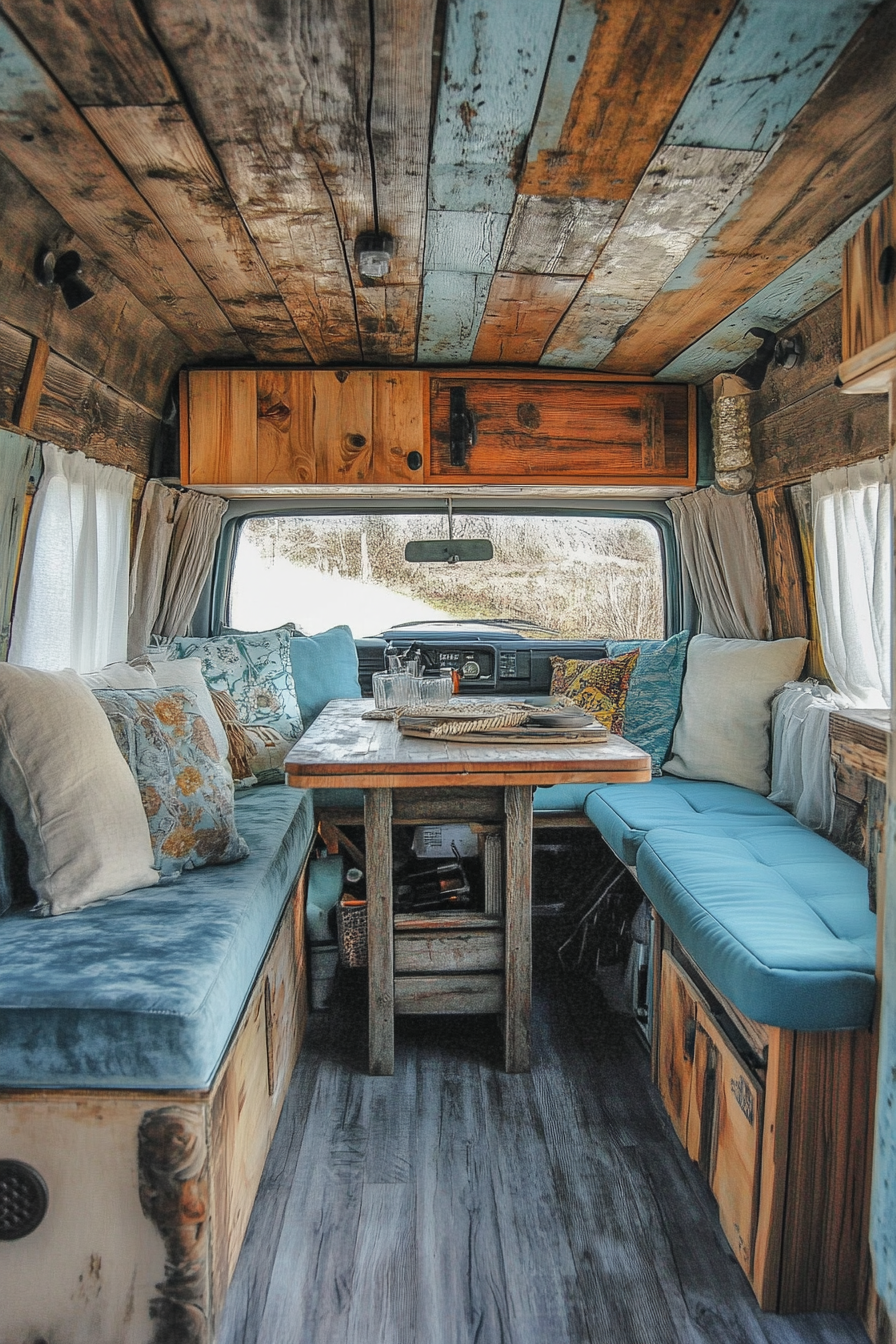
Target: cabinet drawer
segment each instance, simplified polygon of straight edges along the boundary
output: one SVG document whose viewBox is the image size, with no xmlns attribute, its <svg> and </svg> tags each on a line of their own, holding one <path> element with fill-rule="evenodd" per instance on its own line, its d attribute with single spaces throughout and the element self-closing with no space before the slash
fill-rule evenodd
<svg viewBox="0 0 896 1344">
<path fill-rule="evenodd" d="M 843 249 L 843 360 L 849 360 L 896 331 L 896 209 L 892 193 L 881 202 Z"/>
</svg>

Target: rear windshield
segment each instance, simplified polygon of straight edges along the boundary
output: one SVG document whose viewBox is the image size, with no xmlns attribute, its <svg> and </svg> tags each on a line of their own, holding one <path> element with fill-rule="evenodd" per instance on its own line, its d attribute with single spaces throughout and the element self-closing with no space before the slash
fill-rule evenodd
<svg viewBox="0 0 896 1344">
<path fill-rule="evenodd" d="M 407 541 L 445 539 L 448 525 L 445 515 L 402 513 L 340 516 L 256 517 L 243 522 L 237 544 L 230 591 L 229 623 L 238 629 L 263 629 L 291 621 L 308 634 L 346 623 L 356 638 L 371 636 L 400 623 L 438 619 L 521 621 L 562 638 L 662 638 L 665 632 L 662 542 L 658 528 L 648 520 L 600 516 L 454 515 L 454 536 L 492 540 L 493 560 L 450 564 L 408 563 L 403 556 Z"/>
</svg>

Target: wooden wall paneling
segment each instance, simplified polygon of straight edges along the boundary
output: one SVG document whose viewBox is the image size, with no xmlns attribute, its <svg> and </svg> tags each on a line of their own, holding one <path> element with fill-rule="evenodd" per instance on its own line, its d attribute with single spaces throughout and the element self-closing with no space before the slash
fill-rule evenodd
<svg viewBox="0 0 896 1344">
<path fill-rule="evenodd" d="M 257 409 L 257 481 L 264 484 L 313 484 L 318 479 L 312 425 L 313 394 L 311 371 L 264 369 L 256 373 Z"/>
<path fill-rule="evenodd" d="M 794 1042 L 795 1033 L 777 1028 L 769 1028 L 764 1101 L 760 1188 L 751 1282 L 761 1308 L 766 1311 L 777 1311 L 779 1292 L 783 1229 L 789 1151 Z"/>
<path fill-rule="evenodd" d="M 879 270 L 884 251 L 889 248 L 892 255 L 896 245 L 896 203 L 891 192 L 880 203 L 858 231 L 845 245 L 843 253 L 843 304 L 842 359 L 846 361 L 896 331 L 896 286 L 893 282 L 896 265 L 896 257 L 892 257 L 888 280 L 882 281 Z"/>
<path fill-rule="evenodd" d="M 309 362 L 305 346 L 230 196 L 219 169 L 193 121 L 183 107 L 85 107 L 85 117 L 178 244 L 250 352 L 259 360 Z"/>
<path fill-rule="evenodd" d="M 759 168 L 764 156 L 752 151 L 665 146 L 653 157 L 594 267 L 547 346 L 542 363 L 562 367 L 596 367 L 613 348 L 620 329 L 633 320 L 662 287 L 678 265 Z"/>
<path fill-rule="evenodd" d="M 677 964 L 664 950 L 661 955 L 660 994 L 658 1007 L 657 1085 L 665 1107 L 680 1142 L 689 1151 L 689 1135 L 692 1128 L 691 1109 L 694 1104 L 693 1077 L 697 1022 L 697 1000 L 692 984 L 681 974 Z"/>
<path fill-rule="evenodd" d="M 799 537 L 787 494 L 784 486 L 773 486 L 756 494 L 755 499 L 765 555 L 773 631 L 775 638 L 808 637 L 809 629 Z"/>
<path fill-rule="evenodd" d="M 69 100 L 40 66 L 7 23 L 0 19 L 0 68 L 3 74 L 0 96 L 0 149 L 138 298 L 197 353 L 243 355 L 246 349 L 205 287 L 161 224 Z"/>
<path fill-rule="evenodd" d="M 539 114 L 528 147 L 520 191 L 525 194 L 551 196 L 580 196 L 608 200 L 629 200 L 670 123 L 733 8 L 733 0 L 695 7 L 691 0 L 649 0 L 648 4 L 630 0 L 601 11 L 580 0 L 564 7 Z"/>
<path fill-rule="evenodd" d="M 35 437 L 53 442 L 66 449 L 83 451 L 86 455 L 102 462 L 130 470 L 140 477 L 148 474 L 151 449 L 158 430 L 159 419 L 84 371 L 51 352 L 47 363 L 42 396 L 33 427 Z"/>
<path fill-rule="evenodd" d="M 330 73 L 329 60 L 342 37 L 344 26 L 357 16 L 357 4 L 346 8 L 343 23 L 314 22 L 314 34 L 333 45 L 329 53 L 317 49 L 307 30 L 314 17 L 309 6 L 269 13 L 261 26 L 240 4 L 201 1 L 149 0 L 146 10 L 153 29 L 163 43 L 236 204 L 314 362 L 359 361 L 361 353 L 345 247 L 333 203 L 315 157 L 315 144 L 328 155 L 322 125 L 320 142 L 305 143 L 299 129 L 309 121 L 321 90 L 307 81 Z M 356 183 L 343 184 L 339 200 L 344 204 Z M 334 113 L 343 108 L 344 85 L 338 97 L 334 87 Z M 336 51 L 343 78 L 350 67 Z M 231 79 L 234 68 L 241 71 L 239 82 Z M 293 13 L 301 30 L 292 32 Z"/>
<path fill-rule="evenodd" d="M 189 375 L 189 404 L 190 472 L 188 484 L 254 484 L 258 481 L 257 376 L 254 371 L 226 370 L 192 370 Z"/>
<path fill-rule="evenodd" d="M 876 8 L 840 57 L 832 71 L 795 118 L 764 169 L 757 176 L 621 338 L 602 366 L 616 371 L 655 370 L 666 367 L 673 358 L 835 230 L 855 212 L 856 202 L 870 202 L 892 179 L 892 124 L 896 103 L 892 70 L 896 41 L 896 14 L 889 5 Z"/>
<path fill-rule="evenodd" d="M 530 133 L 550 55 L 560 5 L 559 0 L 524 0 L 510 8 L 484 8 L 475 0 L 460 0 L 447 9 L 441 68 L 451 75 L 440 84 L 431 144 L 424 292 L 417 351 L 420 362 L 469 361 L 488 291 L 488 278 L 494 273 L 516 194 L 514 182 L 521 151 Z M 521 58 L 509 64 L 506 52 L 513 51 Z"/>
<path fill-rule="evenodd" d="M 795 1041 L 791 1130 L 779 1310 L 786 1313 L 804 1310 L 849 1311 L 858 1310 L 861 1248 L 868 1231 L 863 1221 L 867 1164 L 871 1157 L 866 1134 L 875 1038 L 870 1031 L 798 1033 Z"/>
<path fill-rule="evenodd" d="M 808 482 L 801 482 L 790 487 L 788 494 L 796 523 L 802 559 L 802 567 L 805 584 L 805 595 L 809 627 L 809 646 L 804 670 L 806 674 L 824 681 L 829 680 L 823 656 L 816 606 L 813 532 L 811 514 L 811 490 Z"/>
<path fill-rule="evenodd" d="M 748 335 L 750 327 L 761 326 L 778 332 L 794 323 L 803 337 L 803 317 L 839 293 L 841 282 L 841 252 L 843 244 L 863 222 L 880 199 L 880 195 L 866 203 L 818 245 L 745 301 L 739 307 L 672 360 L 657 375 L 664 379 L 703 382 L 743 361 L 757 346 L 756 338 Z M 802 378 L 797 370 L 786 370 L 793 396 Z M 837 341 L 838 354 L 830 372 L 830 381 L 834 378 L 839 360 L 840 331 L 841 323 L 838 303 Z M 693 268 L 694 256 L 687 259 L 687 269 Z M 767 384 L 773 381 L 774 368 L 767 377 Z"/>
<path fill-rule="evenodd" d="M 373 375 L 373 421 L 372 426 L 374 478 L 378 483 L 422 483 L 428 470 L 428 454 L 425 450 L 424 435 L 424 420 L 427 410 L 426 399 L 429 383 L 428 377 L 417 370 L 398 371 L 378 370 Z M 420 468 L 412 469 L 408 462 L 408 454 L 418 452 L 423 460 Z"/>
<path fill-rule="evenodd" d="M 839 292 L 813 310 L 802 315 L 782 328 L 775 328 L 782 337 L 798 336 L 802 345 L 803 353 L 799 363 L 791 369 L 780 368 L 773 363 L 753 401 L 752 419 L 757 422 L 832 385 L 836 377 L 840 358 L 841 322 L 841 306 Z M 750 349 L 758 344 L 756 338 L 750 338 Z"/>
<path fill-rule="evenodd" d="M 24 431 L 30 432 L 33 428 L 43 391 L 44 381 L 50 350 L 48 342 L 36 336 L 32 341 L 20 391 L 16 401 L 13 417 L 15 424 Z"/>
<path fill-rule="evenodd" d="M 474 362 L 491 363 L 537 363 L 551 334 L 579 290 L 581 283 L 579 276 L 527 274 L 499 272 L 493 278 L 472 355 Z"/>
<path fill-rule="evenodd" d="M 32 348 L 32 340 L 23 332 L 0 320 L 0 419 L 7 427 L 17 428 L 14 417 Z"/>
<path fill-rule="evenodd" d="M 689 394 L 686 387 L 544 379 L 473 378 L 433 376 L 430 386 L 430 480 L 500 481 L 509 475 L 531 481 L 623 481 L 689 482 L 693 465 L 689 442 Z M 476 442 L 469 452 L 465 468 L 450 463 L 449 424 L 450 388 L 464 386 L 468 408 L 476 418 Z"/>
<path fill-rule="evenodd" d="M 373 407 L 373 372 L 357 370 L 315 371 L 311 376 L 313 399 L 313 439 L 318 483 L 353 484 L 375 480 L 375 461 Z"/>
<path fill-rule="evenodd" d="M 845 397 L 831 385 L 812 396 L 788 406 L 752 425 L 753 451 L 757 466 L 756 488 L 803 481 L 811 473 L 860 461 L 888 452 L 888 430 L 886 401 L 874 395 Z"/>
<path fill-rule="evenodd" d="M 45 339 L 56 352 L 155 414 L 160 414 L 171 378 L 190 353 L 187 346 L 93 255 L 90 249 L 8 160 L 0 154 L 0 193 L 7 217 L 15 220 L 15 227 L 0 230 L 0 312 L 5 320 L 33 336 Z M 58 289 L 39 286 L 33 273 L 37 254 L 45 246 L 59 255 L 70 248 L 81 253 L 84 278 L 95 293 L 88 306 L 69 311 Z"/>
</svg>

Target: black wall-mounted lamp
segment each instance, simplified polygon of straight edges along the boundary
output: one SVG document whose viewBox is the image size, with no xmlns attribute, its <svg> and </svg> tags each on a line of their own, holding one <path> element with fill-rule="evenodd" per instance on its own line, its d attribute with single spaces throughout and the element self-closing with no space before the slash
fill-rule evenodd
<svg viewBox="0 0 896 1344">
<path fill-rule="evenodd" d="M 794 367 L 801 361 L 803 354 L 803 345 L 799 336 L 780 338 L 768 329 L 755 327 L 749 329 L 748 334 L 761 338 L 761 344 L 757 350 L 734 371 L 735 375 L 743 379 L 752 390 L 759 390 L 770 365 L 773 361 L 779 367 L 787 369 Z"/>
<path fill-rule="evenodd" d="M 47 287 L 58 285 L 69 310 L 73 310 L 94 297 L 94 293 L 81 277 L 81 255 L 73 250 L 66 251 L 57 258 L 51 250 L 45 249 L 38 255 L 35 266 L 35 274 L 39 283 Z"/>
<path fill-rule="evenodd" d="M 394 253 L 394 239 L 390 234 L 382 232 L 365 232 L 357 237 L 355 245 L 355 256 L 359 274 L 365 279 L 380 279 L 388 273 Z"/>
</svg>

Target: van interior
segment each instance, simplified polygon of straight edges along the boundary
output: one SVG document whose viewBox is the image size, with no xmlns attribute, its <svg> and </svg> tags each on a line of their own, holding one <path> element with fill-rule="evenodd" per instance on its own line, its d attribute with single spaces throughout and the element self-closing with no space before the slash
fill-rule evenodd
<svg viewBox="0 0 896 1344">
<path fill-rule="evenodd" d="M 896 398 L 896 2 L 866 0 L 0 0 L 0 1344 L 894 1344 L 896 1325 L 896 781 L 890 754 L 893 668 L 893 453 Z"/>
</svg>

